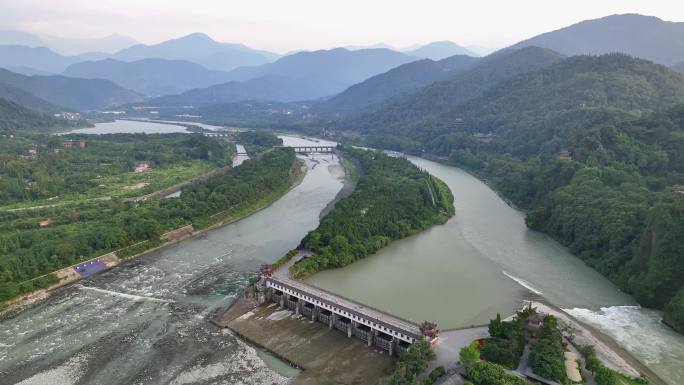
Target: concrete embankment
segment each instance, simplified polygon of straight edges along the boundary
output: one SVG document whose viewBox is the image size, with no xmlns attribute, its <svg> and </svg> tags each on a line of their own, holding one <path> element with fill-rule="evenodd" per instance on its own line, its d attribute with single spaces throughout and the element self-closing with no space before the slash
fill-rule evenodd
<svg viewBox="0 0 684 385">
<path fill-rule="evenodd" d="M 277 304 L 268 304 L 257 306 L 250 300 L 242 298 L 227 310 L 216 315 L 212 320 L 217 326 L 228 328 L 245 340 L 258 346 L 296 367 L 303 369 L 302 373 L 293 380 L 292 384 L 299 385 L 329 384 L 334 383 L 356 385 L 375 384 L 378 379 L 391 373 L 394 361 L 386 352 L 376 348 L 370 348 L 363 342 L 354 338 L 350 338 L 335 329 L 330 329 L 321 323 L 311 321 L 288 310 L 280 308 Z"/>
</svg>

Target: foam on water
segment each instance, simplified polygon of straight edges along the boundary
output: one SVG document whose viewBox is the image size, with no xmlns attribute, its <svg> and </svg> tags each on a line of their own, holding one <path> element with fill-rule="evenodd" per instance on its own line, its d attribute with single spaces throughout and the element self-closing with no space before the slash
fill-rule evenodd
<svg viewBox="0 0 684 385">
<path fill-rule="evenodd" d="M 591 325 L 616 340 L 618 344 L 627 350 L 644 363 L 668 383 L 674 385 L 684 384 L 684 364 L 680 361 L 684 350 L 684 338 L 660 322 L 663 314 L 659 311 L 647 309 L 637 306 L 613 306 L 611 307 L 603 307 L 598 311 L 582 308 L 562 309 L 581 321 Z"/>
<path fill-rule="evenodd" d="M 531 284 L 525 280 L 521 279 L 509 274 L 508 272 L 504 271 L 501 272 L 506 276 L 537 295 L 542 295 L 543 293 L 542 291 L 536 288 Z"/>
</svg>

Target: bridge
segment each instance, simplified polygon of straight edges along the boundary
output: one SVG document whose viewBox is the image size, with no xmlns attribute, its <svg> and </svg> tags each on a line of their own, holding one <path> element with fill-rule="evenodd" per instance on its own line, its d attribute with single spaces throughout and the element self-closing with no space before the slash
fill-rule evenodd
<svg viewBox="0 0 684 385">
<path fill-rule="evenodd" d="M 406 350 L 422 333 L 420 327 L 416 324 L 346 298 L 325 291 L 316 287 L 285 277 L 264 276 L 267 300 L 270 300 L 307 318 L 313 322 L 317 321 L 325 324 L 331 329 L 336 329 L 346 333 L 349 338 L 353 336 L 362 340 L 369 346 L 376 346 L 386 351 L 391 355 L 398 355 Z"/>
<path fill-rule="evenodd" d="M 334 153 L 336 146 L 287 146 L 294 149 L 295 153 L 303 154 L 322 153 Z"/>
<path fill-rule="evenodd" d="M 234 136 L 236 132 L 219 131 L 215 131 L 213 132 L 203 132 L 203 135 L 207 137 L 226 138 L 230 138 Z"/>
</svg>

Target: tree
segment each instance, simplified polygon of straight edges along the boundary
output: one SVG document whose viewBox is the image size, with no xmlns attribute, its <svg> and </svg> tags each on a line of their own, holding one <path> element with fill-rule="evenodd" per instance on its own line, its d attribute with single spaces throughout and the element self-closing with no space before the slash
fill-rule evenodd
<svg viewBox="0 0 684 385">
<path fill-rule="evenodd" d="M 480 360 L 480 351 L 478 346 L 477 341 L 473 341 L 469 345 L 462 348 L 459 353 L 459 358 L 461 363 L 467 366 L 469 366 L 476 362 Z"/>
</svg>

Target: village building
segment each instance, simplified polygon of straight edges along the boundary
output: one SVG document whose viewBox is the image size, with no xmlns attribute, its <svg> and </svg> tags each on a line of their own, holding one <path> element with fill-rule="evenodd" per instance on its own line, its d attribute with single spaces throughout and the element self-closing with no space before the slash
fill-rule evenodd
<svg viewBox="0 0 684 385">
<path fill-rule="evenodd" d="M 79 148 L 83 149 L 87 147 L 87 143 L 85 139 L 81 139 L 77 141 L 75 141 L 71 140 L 63 142 L 63 147 L 66 148 Z"/>
</svg>

